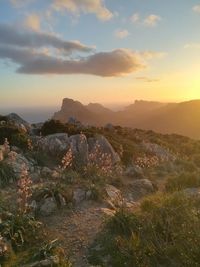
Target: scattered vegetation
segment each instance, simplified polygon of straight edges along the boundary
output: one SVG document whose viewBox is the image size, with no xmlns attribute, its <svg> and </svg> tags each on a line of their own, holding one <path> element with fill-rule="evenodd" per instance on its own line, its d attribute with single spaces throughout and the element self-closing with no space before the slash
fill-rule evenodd
<svg viewBox="0 0 200 267">
<path fill-rule="evenodd" d="M 92 264 L 98 264 L 101 266 L 113 266 L 118 267 L 125 266 L 130 267 L 134 266 L 138 267 L 173 266 L 183 266 L 187 267 L 200 265 L 200 252 L 199 247 L 200 237 L 199 228 L 200 226 L 199 211 L 200 200 L 190 198 L 182 194 L 175 193 L 171 195 L 156 195 L 142 202 L 141 209 L 134 213 L 121 209 L 116 214 L 107 224 L 105 232 L 97 241 L 98 249 L 95 249 L 95 245 L 91 251 L 90 260 Z"/>
</svg>

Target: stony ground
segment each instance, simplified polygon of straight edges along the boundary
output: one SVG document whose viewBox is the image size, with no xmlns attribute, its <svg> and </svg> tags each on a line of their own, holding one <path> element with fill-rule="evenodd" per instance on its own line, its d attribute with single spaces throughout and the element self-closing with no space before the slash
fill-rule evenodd
<svg viewBox="0 0 200 267">
<path fill-rule="evenodd" d="M 69 255 L 70 259 L 73 264 L 73 267 L 86 267 L 90 266 L 87 260 L 88 249 L 95 239 L 98 233 L 102 230 L 105 220 L 115 212 L 105 207 L 104 205 L 88 201 L 80 205 L 74 210 L 69 212 L 64 210 L 48 218 L 42 219 L 47 226 L 49 231 L 53 238 L 58 238 L 61 242 L 66 254 Z"/>
</svg>

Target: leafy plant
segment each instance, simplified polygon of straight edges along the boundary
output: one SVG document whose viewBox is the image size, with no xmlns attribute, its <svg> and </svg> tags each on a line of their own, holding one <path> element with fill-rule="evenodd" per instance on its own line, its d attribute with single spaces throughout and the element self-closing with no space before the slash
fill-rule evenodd
<svg viewBox="0 0 200 267">
<path fill-rule="evenodd" d="M 38 242 L 39 238 L 42 233 L 42 227 L 41 223 L 37 221 L 32 217 L 26 214 L 13 214 L 5 212 L 2 215 L 2 220 L 0 224 L 0 231 L 3 237 L 4 237 L 11 242 L 13 249 L 17 250 L 18 249 L 23 246 L 33 244 L 34 242 Z"/>
<path fill-rule="evenodd" d="M 134 214 L 126 210 L 121 210 L 109 221 L 103 234 L 99 237 L 91 250 L 90 263 L 105 266 L 110 266 L 119 267 L 123 266 L 132 267 L 157 267 L 159 266 L 166 267 L 170 266 L 175 267 L 183 267 L 200 266 L 200 251 L 199 247 L 200 237 L 199 229 L 200 225 L 200 215 L 199 211 L 200 203 L 199 199 L 190 198 L 183 194 L 177 193 L 169 195 L 156 195 L 145 200 L 141 205 L 141 209 Z M 108 259 L 106 263 L 104 259 Z"/>
<path fill-rule="evenodd" d="M 16 180 L 15 174 L 14 173 L 11 167 L 6 163 L 2 161 L 0 161 L 0 187 L 4 187 L 10 183 L 11 181 Z"/>
</svg>

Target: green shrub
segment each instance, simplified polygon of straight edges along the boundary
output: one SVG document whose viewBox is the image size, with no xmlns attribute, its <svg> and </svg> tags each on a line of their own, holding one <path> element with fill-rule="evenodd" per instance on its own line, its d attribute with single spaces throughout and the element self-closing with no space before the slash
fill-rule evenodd
<svg viewBox="0 0 200 267">
<path fill-rule="evenodd" d="M 1 215 L 0 229 L 1 235 L 11 242 L 12 247 L 15 251 L 22 247 L 33 244 L 38 242 L 41 237 L 42 239 L 42 230 L 41 223 L 37 221 L 32 217 L 26 214 L 12 214 L 7 212 L 3 212 Z"/>
<path fill-rule="evenodd" d="M 57 133 L 61 133 L 66 132 L 66 129 L 64 124 L 57 120 L 48 120 L 50 121 L 46 121 L 43 125 L 41 131 L 42 135 L 48 135 Z"/>
<path fill-rule="evenodd" d="M 173 176 L 167 179 L 165 187 L 166 191 L 169 192 L 179 191 L 187 188 L 200 187 L 200 175 L 197 173 L 183 173 L 175 177 L 173 177 Z"/>
<path fill-rule="evenodd" d="M 158 195 L 149 198 L 144 201 L 141 206 L 141 210 L 136 211 L 135 214 L 125 210 L 121 210 L 109 221 L 103 234 L 98 238 L 91 251 L 89 259 L 92 264 L 98 264 L 101 266 L 107 266 L 120 267 L 124 266 L 129 267 L 183 267 L 200 266 L 200 250 L 199 246 L 200 240 L 200 234 L 199 230 L 200 224 L 200 215 L 199 211 L 200 203 L 200 199 L 189 198 L 183 194 L 178 193 L 170 195 Z M 107 260 L 105 265 L 105 258 Z"/>
<path fill-rule="evenodd" d="M 24 132 L 17 128 L 13 126 L 0 126 L 0 144 L 3 144 L 6 137 L 9 142 L 10 145 L 15 146 L 16 146 L 22 149 L 26 149 L 27 147 L 27 143 L 28 137 Z"/>
<path fill-rule="evenodd" d="M 15 175 L 12 168 L 6 163 L 2 161 L 0 161 L 0 187 L 4 187 L 10 183 L 12 181 L 16 179 Z"/>
</svg>

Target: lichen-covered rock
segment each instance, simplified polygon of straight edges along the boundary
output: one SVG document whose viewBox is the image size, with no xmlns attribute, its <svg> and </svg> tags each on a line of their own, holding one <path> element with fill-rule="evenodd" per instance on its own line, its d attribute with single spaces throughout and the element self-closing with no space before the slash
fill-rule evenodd
<svg viewBox="0 0 200 267">
<path fill-rule="evenodd" d="M 153 143 L 143 142 L 143 146 L 145 149 L 147 151 L 158 157 L 160 159 L 164 161 L 167 161 L 174 160 L 177 158 L 172 154 L 168 151 L 168 150 L 157 144 Z"/>
<path fill-rule="evenodd" d="M 123 203 L 123 199 L 121 191 L 112 185 L 107 184 L 105 188 L 107 194 L 107 198 L 106 202 L 113 208 L 121 206 Z"/>
<path fill-rule="evenodd" d="M 139 199 L 143 197 L 153 193 L 154 191 L 155 193 L 155 189 L 151 181 L 147 179 L 137 179 L 132 182 L 129 189 L 129 198 L 134 201 Z"/>
<path fill-rule="evenodd" d="M 22 170 L 22 168 L 26 168 L 29 172 L 31 170 L 33 166 L 32 165 L 22 154 L 19 154 L 15 152 L 11 151 L 12 152 L 9 152 L 5 161 L 12 169 L 14 173 L 16 178 L 19 178 L 21 174 Z"/>
<path fill-rule="evenodd" d="M 70 145 L 72 151 L 73 157 L 76 163 L 76 164 L 80 165 L 84 165 L 88 163 L 88 145 L 86 136 L 83 134 L 76 134 L 78 135 L 73 135 L 69 137 Z"/>
<path fill-rule="evenodd" d="M 47 136 L 42 138 L 38 138 L 37 142 L 38 148 L 46 153 L 50 153 L 50 155 L 55 156 L 55 155 L 59 156 L 62 155 L 69 149 L 70 145 L 69 138 L 67 134 L 65 133 L 58 133 L 56 134 L 49 135 Z"/>
<path fill-rule="evenodd" d="M 141 179 L 144 178 L 144 174 L 142 168 L 138 166 L 134 165 L 127 167 L 127 169 L 125 171 L 125 175 L 131 178 L 137 179 Z"/>
<path fill-rule="evenodd" d="M 89 149 L 89 153 L 91 154 L 95 153 L 96 148 L 98 147 L 98 151 L 102 154 L 106 154 L 110 156 L 112 164 L 114 165 L 120 162 L 120 158 L 118 154 L 115 151 L 112 146 L 104 136 L 100 135 L 98 136 L 93 138 L 89 138 L 88 141 Z M 98 157 L 97 159 L 97 164 L 98 162 Z"/>
</svg>

